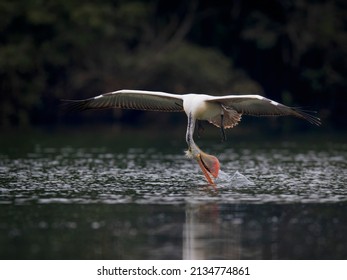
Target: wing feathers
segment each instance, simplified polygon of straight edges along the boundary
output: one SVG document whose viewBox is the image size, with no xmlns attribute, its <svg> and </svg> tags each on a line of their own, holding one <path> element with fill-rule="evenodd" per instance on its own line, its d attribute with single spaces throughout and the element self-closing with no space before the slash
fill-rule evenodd
<svg viewBox="0 0 347 280">
<path fill-rule="evenodd" d="M 161 92 L 156 92 L 132 90 L 121 90 L 104 94 L 91 98 L 83 100 L 65 100 L 67 109 L 74 111 L 82 111 L 92 109 L 99 109 L 116 108 L 127 109 L 148 110 L 153 111 L 176 112 L 183 111 L 183 104 L 182 97 L 178 95 Z"/>
<path fill-rule="evenodd" d="M 285 116 L 290 115 L 298 117 L 304 119 L 313 124 L 317 125 L 321 125 L 320 119 L 302 110 L 295 108 L 289 107 L 274 101 L 258 95 L 229 95 L 231 96 L 216 97 L 209 100 L 209 102 L 216 102 L 220 103 L 228 109 L 232 109 L 241 114 L 257 116 Z"/>
<path fill-rule="evenodd" d="M 225 129 L 231 128 L 235 126 L 240 122 L 241 118 L 241 114 L 232 109 L 226 108 L 226 107 L 222 105 L 223 111 L 224 116 L 223 125 Z M 221 116 L 219 115 L 215 117 L 208 120 L 211 123 L 218 127 L 221 127 Z"/>
<path fill-rule="evenodd" d="M 119 108 L 169 112 L 178 112 L 183 111 L 183 101 L 184 95 L 180 95 L 161 92 L 134 90 L 121 90 L 104 94 L 89 99 L 81 100 L 66 100 L 65 106 L 68 110 L 79 111 L 94 109 Z M 213 96 L 201 95 L 201 102 L 210 102 L 219 103 L 223 109 L 224 113 L 225 127 L 233 127 L 239 122 L 242 114 L 257 116 L 285 116 L 290 115 L 304 119 L 313 124 L 317 125 L 321 124 L 320 119 L 314 116 L 308 112 L 297 108 L 289 107 L 259 95 L 232 95 L 217 97 Z M 208 120 L 215 125 L 220 126 L 220 116 Z"/>
</svg>

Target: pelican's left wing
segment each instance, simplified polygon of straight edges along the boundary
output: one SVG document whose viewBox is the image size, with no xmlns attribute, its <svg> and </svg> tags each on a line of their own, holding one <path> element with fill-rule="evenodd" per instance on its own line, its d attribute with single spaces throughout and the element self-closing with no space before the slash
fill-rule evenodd
<svg viewBox="0 0 347 280">
<path fill-rule="evenodd" d="M 289 107 L 259 95 L 230 95 L 228 96 L 214 97 L 208 100 L 210 102 L 217 102 L 221 104 L 225 109 L 229 109 L 234 110 L 238 113 L 241 114 L 257 116 L 285 116 L 290 115 L 298 117 L 304 119 L 313 124 L 317 125 L 321 125 L 320 119 L 304 111 L 297 108 Z"/>
<path fill-rule="evenodd" d="M 183 111 L 183 103 L 182 96 L 168 93 L 151 91 L 133 90 L 121 90 L 103 94 L 92 98 L 81 100 L 64 100 L 67 104 L 67 109 L 80 111 L 92 109 L 99 109 L 116 108 L 127 109 L 148 110 L 153 111 L 176 112 Z"/>
</svg>

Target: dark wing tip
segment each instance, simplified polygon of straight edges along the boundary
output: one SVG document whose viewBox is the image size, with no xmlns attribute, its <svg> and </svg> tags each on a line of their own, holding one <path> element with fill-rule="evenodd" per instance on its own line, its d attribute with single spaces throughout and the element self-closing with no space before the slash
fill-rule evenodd
<svg viewBox="0 0 347 280">
<path fill-rule="evenodd" d="M 297 116 L 302 118 L 306 120 L 312 124 L 319 126 L 321 125 L 321 120 L 320 118 L 313 115 L 317 113 L 316 111 L 312 111 L 304 110 L 297 108 L 291 108 L 298 114 Z"/>
<path fill-rule="evenodd" d="M 72 112 L 79 112 L 84 111 L 90 109 L 89 107 L 88 109 L 88 104 L 89 100 L 70 100 L 62 99 L 60 108 L 61 106 L 62 111 L 69 113 Z"/>
</svg>

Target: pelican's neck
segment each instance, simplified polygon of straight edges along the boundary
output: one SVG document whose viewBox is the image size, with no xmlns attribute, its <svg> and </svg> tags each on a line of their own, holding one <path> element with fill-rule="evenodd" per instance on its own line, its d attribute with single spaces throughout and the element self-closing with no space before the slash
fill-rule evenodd
<svg viewBox="0 0 347 280">
<path fill-rule="evenodd" d="M 188 147 L 187 155 L 190 157 L 196 157 L 201 151 L 197 145 L 195 143 L 193 137 L 195 127 L 195 123 L 196 121 L 191 112 L 188 115 L 188 121 L 186 135 L 186 140 Z"/>
<path fill-rule="evenodd" d="M 186 135 L 186 141 L 188 145 L 189 148 L 192 142 L 193 144 L 194 142 L 193 137 L 195 126 L 195 120 L 192 115 L 192 113 L 189 113 L 188 116 L 188 121 Z"/>
</svg>

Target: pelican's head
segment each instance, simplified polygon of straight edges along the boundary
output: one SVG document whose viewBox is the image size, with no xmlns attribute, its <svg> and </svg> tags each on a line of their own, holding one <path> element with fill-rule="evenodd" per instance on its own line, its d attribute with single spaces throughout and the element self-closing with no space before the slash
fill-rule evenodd
<svg viewBox="0 0 347 280">
<path fill-rule="evenodd" d="M 215 156 L 208 154 L 204 152 L 194 143 L 192 143 L 192 144 L 186 152 L 187 157 L 196 159 L 207 180 L 210 184 L 214 185 L 214 183 L 211 177 L 211 175 L 215 178 L 217 178 L 220 169 L 220 165 L 219 160 Z"/>
<path fill-rule="evenodd" d="M 214 184 L 212 180 L 209 175 L 211 174 L 215 179 L 216 177 L 217 179 L 220 168 L 220 164 L 219 161 L 216 156 L 210 155 L 201 151 L 197 156 L 197 158 L 196 158 L 199 164 L 199 165 L 203 172 L 206 178 L 209 182 L 210 183 Z"/>
</svg>

